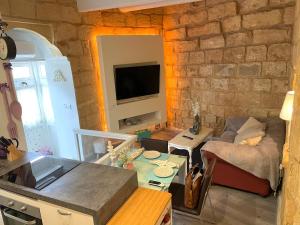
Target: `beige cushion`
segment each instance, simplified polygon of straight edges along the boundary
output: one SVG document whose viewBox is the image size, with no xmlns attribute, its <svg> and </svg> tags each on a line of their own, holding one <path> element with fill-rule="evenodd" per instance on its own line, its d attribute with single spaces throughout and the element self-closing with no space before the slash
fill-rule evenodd
<svg viewBox="0 0 300 225">
<path fill-rule="evenodd" d="M 235 141 L 234 142 L 235 144 L 239 144 L 246 140 L 251 138 L 264 137 L 265 135 L 265 131 L 261 128 L 253 127 L 251 127 L 241 132 L 235 137 Z"/>
<path fill-rule="evenodd" d="M 260 122 L 254 118 L 252 117 L 250 117 L 242 126 L 237 132 L 239 134 L 250 128 L 255 128 L 263 130 L 265 129 L 265 124 Z"/>
<path fill-rule="evenodd" d="M 261 141 L 263 137 L 261 136 L 257 136 L 259 137 L 250 138 L 242 141 L 240 144 L 245 145 L 256 146 Z"/>
</svg>

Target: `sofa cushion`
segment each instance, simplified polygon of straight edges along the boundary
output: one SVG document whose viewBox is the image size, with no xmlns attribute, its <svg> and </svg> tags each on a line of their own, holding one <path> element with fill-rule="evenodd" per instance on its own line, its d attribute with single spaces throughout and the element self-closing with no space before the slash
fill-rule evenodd
<svg viewBox="0 0 300 225">
<path fill-rule="evenodd" d="M 258 127 L 251 127 L 245 130 L 244 130 L 238 134 L 235 138 L 234 143 L 236 144 L 240 144 L 248 139 L 260 137 L 264 137 L 265 135 L 265 133 L 263 129 Z"/>
<path fill-rule="evenodd" d="M 256 128 L 262 130 L 266 129 L 265 128 L 265 125 L 254 118 L 252 117 L 250 117 L 240 128 L 237 132 L 238 134 L 242 133 L 248 129 L 252 128 Z"/>
<path fill-rule="evenodd" d="M 248 119 L 248 117 L 230 117 L 226 119 L 226 122 L 224 131 L 231 131 L 236 133 L 240 128 Z"/>
</svg>

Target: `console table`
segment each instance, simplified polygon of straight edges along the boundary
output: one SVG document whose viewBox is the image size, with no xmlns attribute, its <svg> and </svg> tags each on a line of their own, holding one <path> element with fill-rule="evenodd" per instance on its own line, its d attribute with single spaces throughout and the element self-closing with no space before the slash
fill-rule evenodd
<svg viewBox="0 0 300 225">
<path fill-rule="evenodd" d="M 189 167 L 191 170 L 192 166 L 192 152 L 194 148 L 195 148 L 213 134 L 213 129 L 204 127 L 202 127 L 198 135 L 195 135 L 189 132 L 189 128 L 181 132 L 168 142 L 168 149 L 169 155 L 172 151 L 172 148 L 181 149 L 187 150 L 189 153 Z"/>
</svg>

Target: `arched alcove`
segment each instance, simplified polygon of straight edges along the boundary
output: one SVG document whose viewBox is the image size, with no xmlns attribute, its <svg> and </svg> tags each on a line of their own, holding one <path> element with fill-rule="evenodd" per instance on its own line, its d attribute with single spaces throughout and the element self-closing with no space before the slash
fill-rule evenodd
<svg viewBox="0 0 300 225">
<path fill-rule="evenodd" d="M 52 154 L 59 157 L 77 159 L 76 145 L 73 130 L 80 128 L 76 100 L 72 73 L 70 63 L 67 57 L 63 56 L 59 49 L 43 36 L 35 31 L 23 28 L 13 28 L 6 33 L 15 41 L 17 48 L 17 58 L 11 61 L 13 69 L 13 79 L 18 100 L 21 104 L 23 109 L 22 121 L 13 118 L 18 125 L 20 135 L 19 136 L 21 143 L 27 143 L 27 151 L 38 151 L 47 154 Z"/>
</svg>

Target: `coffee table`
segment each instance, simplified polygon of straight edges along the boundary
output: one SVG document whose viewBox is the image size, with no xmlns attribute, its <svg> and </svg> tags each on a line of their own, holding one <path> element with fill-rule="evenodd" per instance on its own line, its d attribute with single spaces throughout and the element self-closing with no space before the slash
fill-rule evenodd
<svg viewBox="0 0 300 225">
<path fill-rule="evenodd" d="M 193 149 L 195 149 L 198 145 L 204 141 L 213 134 L 213 129 L 211 128 L 202 127 L 198 135 L 195 135 L 189 132 L 189 128 L 181 132 L 168 142 L 168 150 L 169 154 L 171 153 L 174 148 L 179 149 L 187 150 L 189 153 L 189 167 L 191 170 L 192 166 L 192 155 Z M 191 138 L 186 138 L 189 137 Z"/>
</svg>

